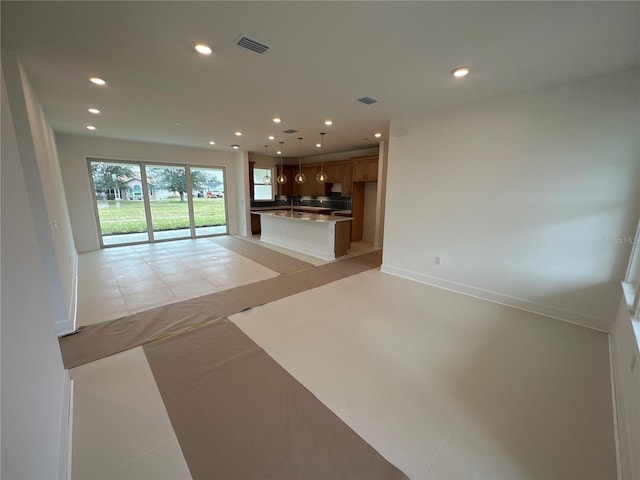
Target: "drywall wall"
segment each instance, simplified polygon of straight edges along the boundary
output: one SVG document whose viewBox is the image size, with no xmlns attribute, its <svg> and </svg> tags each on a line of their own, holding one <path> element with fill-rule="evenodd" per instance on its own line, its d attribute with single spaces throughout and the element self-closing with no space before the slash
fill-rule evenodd
<svg viewBox="0 0 640 480">
<path fill-rule="evenodd" d="M 640 69 L 637 68 L 426 114 L 392 120 L 388 167 L 383 271 L 589 326 L 606 331 L 617 308 L 620 281 L 624 277 L 631 246 L 618 243 L 616 239 L 633 236 L 639 213 L 640 156 L 639 113 Z"/>
<path fill-rule="evenodd" d="M 619 458 L 620 462 L 621 478 L 626 479 L 640 478 L 640 422 L 640 352 L 638 344 L 640 337 L 640 321 L 633 320 L 637 325 L 637 334 L 633 330 L 632 320 L 623 296 L 621 295 L 617 316 L 610 330 L 609 341 L 612 364 L 618 431 Z"/>
<path fill-rule="evenodd" d="M 22 165 L 31 201 L 31 208 L 47 278 L 47 288 L 58 334 L 67 333 L 73 330 L 75 315 L 77 280 L 77 257 L 72 234 L 53 134 L 35 93 L 15 54 L 3 49 L 2 58 L 9 97 L 10 107 L 13 113 Z"/>
<path fill-rule="evenodd" d="M 75 244 L 79 253 L 100 249 L 98 227 L 93 202 L 87 158 L 95 158 L 119 160 L 128 160 L 159 163 L 173 163 L 206 166 L 225 167 L 225 194 L 227 202 L 228 227 L 230 234 L 238 233 L 239 223 L 237 168 L 237 164 L 240 160 L 237 152 L 228 152 L 212 149 L 202 149 L 134 141 L 113 139 L 94 136 L 84 136 L 56 133 L 56 140 Z"/>
<path fill-rule="evenodd" d="M 36 202 L 43 202 L 43 196 L 33 194 L 23 163 L 33 161 L 24 157 L 25 142 L 45 140 L 41 138 L 31 139 L 28 129 L 26 106 L 23 101 L 20 109 L 20 91 L 7 92 L 17 84 L 5 82 L 5 72 L 13 68 L 12 75 L 20 75 L 15 57 L 2 51 L 2 136 L 1 151 L 2 161 L 1 200 L 2 218 L 1 241 L 2 268 L 1 335 L 1 382 L 2 396 L 1 413 L 2 435 L 1 453 L 2 461 L 0 476 L 4 479 L 42 479 L 67 478 L 69 395 L 70 382 L 63 367 L 54 324 L 56 319 L 48 292 L 50 280 L 42 246 L 38 239 L 40 232 L 48 227 L 48 221 L 35 213 Z M 38 229 L 36 222 L 45 222 Z"/>
</svg>

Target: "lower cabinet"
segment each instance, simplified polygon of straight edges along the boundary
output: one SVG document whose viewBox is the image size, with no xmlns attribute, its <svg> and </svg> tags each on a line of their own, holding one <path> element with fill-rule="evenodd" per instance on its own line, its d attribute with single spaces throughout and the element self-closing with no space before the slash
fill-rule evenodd
<svg viewBox="0 0 640 480">
<path fill-rule="evenodd" d="M 261 225 L 260 216 L 259 214 L 251 213 L 251 232 L 253 235 L 262 233 L 261 232 Z"/>
</svg>

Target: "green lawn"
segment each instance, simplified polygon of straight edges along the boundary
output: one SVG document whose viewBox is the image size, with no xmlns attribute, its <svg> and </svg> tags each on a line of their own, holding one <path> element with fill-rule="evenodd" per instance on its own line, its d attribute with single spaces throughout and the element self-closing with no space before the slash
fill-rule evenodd
<svg viewBox="0 0 640 480">
<path fill-rule="evenodd" d="M 143 201 L 136 200 L 122 201 L 110 200 L 108 201 L 98 201 L 98 208 L 102 235 L 107 235 L 146 232 L 146 223 L 144 205 Z M 181 202 L 177 198 L 160 201 L 155 201 L 151 203 L 154 231 L 171 230 L 176 229 L 189 228 L 188 211 L 187 201 Z M 195 226 L 200 227 L 226 225 L 226 218 L 223 198 L 193 198 Z"/>
</svg>

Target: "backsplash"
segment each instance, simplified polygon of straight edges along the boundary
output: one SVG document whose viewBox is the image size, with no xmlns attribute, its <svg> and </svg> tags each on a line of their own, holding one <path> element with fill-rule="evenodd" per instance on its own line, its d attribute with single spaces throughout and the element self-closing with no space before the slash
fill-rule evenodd
<svg viewBox="0 0 640 480">
<path fill-rule="evenodd" d="M 276 201 L 251 201 L 251 207 L 269 207 L 290 206 L 293 196 L 294 205 L 317 207 L 326 207 L 338 210 L 351 210 L 351 197 L 343 197 L 338 193 L 333 193 L 329 196 L 320 196 L 280 195 L 276 196 Z"/>
</svg>

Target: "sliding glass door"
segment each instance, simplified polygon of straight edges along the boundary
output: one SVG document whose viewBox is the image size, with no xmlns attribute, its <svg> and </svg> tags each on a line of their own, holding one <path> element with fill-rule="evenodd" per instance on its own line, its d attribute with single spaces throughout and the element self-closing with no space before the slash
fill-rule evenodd
<svg viewBox="0 0 640 480">
<path fill-rule="evenodd" d="M 227 232 L 226 225 L 226 213 L 224 193 L 224 170 L 220 169 L 199 167 L 192 167 L 190 170 L 195 230 L 195 235 L 200 236 L 216 234 L 223 234 Z"/>
<path fill-rule="evenodd" d="M 187 170 L 185 166 L 167 165 L 146 165 L 145 168 L 148 187 L 152 230 L 154 240 L 161 240 L 191 237 L 191 225 L 189 211 L 187 180 Z"/>
<path fill-rule="evenodd" d="M 89 165 L 95 196 L 96 214 L 99 222 L 102 246 L 108 246 L 221 234 L 227 234 L 224 168 L 194 167 L 183 165 L 137 163 L 133 162 L 101 161 L 91 159 Z"/>
<path fill-rule="evenodd" d="M 99 222 L 102 244 L 106 246 L 143 242 L 149 242 L 147 222 L 144 202 L 141 195 L 142 189 L 141 170 L 139 164 L 119 162 L 90 161 L 90 170 L 96 205 L 96 210 Z"/>
</svg>

